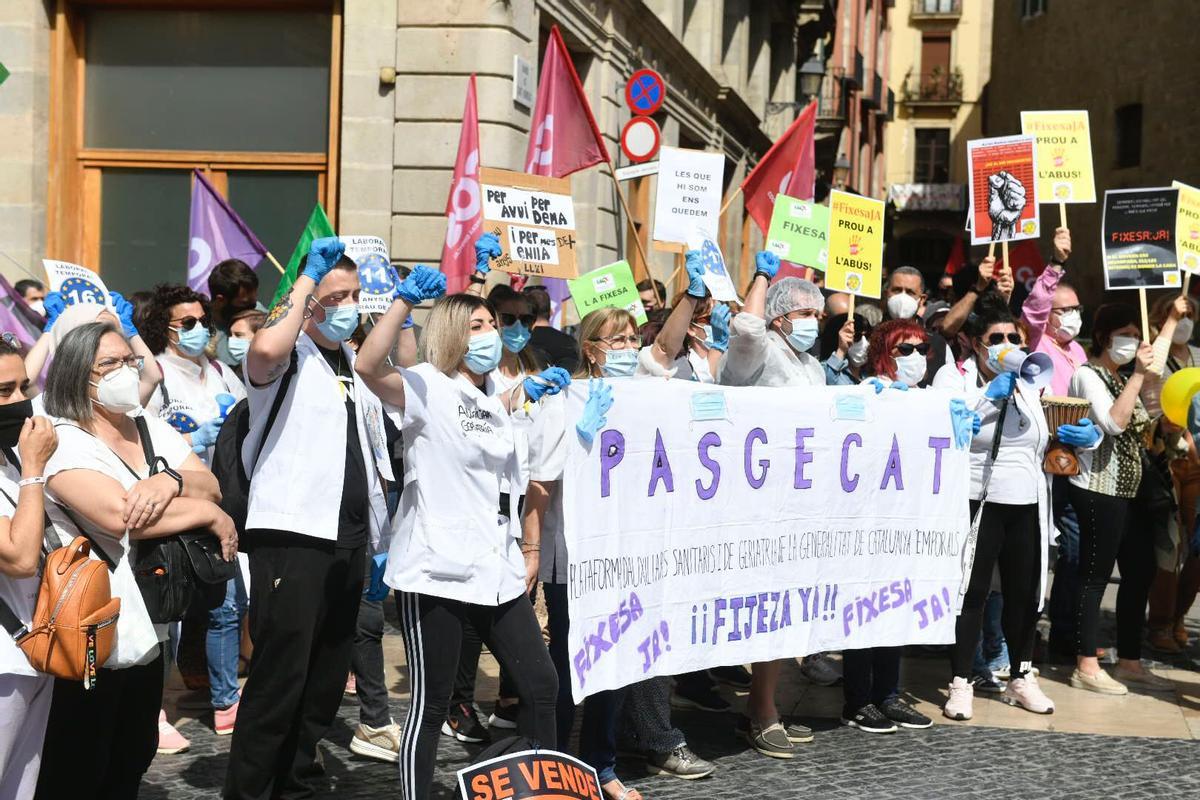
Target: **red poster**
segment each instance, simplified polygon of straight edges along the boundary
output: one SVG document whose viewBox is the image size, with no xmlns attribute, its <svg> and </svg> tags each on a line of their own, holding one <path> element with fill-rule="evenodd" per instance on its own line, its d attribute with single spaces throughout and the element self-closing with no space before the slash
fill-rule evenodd
<svg viewBox="0 0 1200 800">
<path fill-rule="evenodd" d="M 1035 155 L 1036 139 L 1031 136 L 1012 136 L 968 141 L 968 167 L 971 178 L 969 187 L 970 195 L 972 244 L 987 244 L 994 241 L 1038 238 L 1039 231 L 1038 201 L 1036 191 Z"/>
</svg>

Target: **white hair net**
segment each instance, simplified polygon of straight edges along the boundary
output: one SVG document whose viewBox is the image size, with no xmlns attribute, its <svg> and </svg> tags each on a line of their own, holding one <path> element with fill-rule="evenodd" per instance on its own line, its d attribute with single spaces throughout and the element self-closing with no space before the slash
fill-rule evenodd
<svg viewBox="0 0 1200 800">
<path fill-rule="evenodd" d="M 808 309 L 819 311 L 824 307 L 824 298 L 819 288 L 810 281 L 794 277 L 786 277 L 775 282 L 769 288 L 766 297 L 764 315 L 768 322 L 797 310 Z"/>
</svg>

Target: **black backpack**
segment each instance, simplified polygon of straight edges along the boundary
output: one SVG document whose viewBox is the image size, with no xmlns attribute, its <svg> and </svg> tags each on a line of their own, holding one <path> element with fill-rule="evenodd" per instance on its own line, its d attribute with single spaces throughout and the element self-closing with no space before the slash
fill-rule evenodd
<svg viewBox="0 0 1200 800">
<path fill-rule="evenodd" d="M 250 414 L 247 399 L 241 399 L 229 410 L 219 432 L 213 451 L 210 468 L 218 480 L 222 496 L 220 506 L 233 520 L 240 536 L 245 534 L 245 524 L 247 519 L 250 478 L 246 473 L 241 454 L 250 426 Z M 254 461 L 257 462 L 297 370 L 297 357 L 294 349 L 288 368 L 280 379 L 280 384 L 272 403 Z"/>
</svg>

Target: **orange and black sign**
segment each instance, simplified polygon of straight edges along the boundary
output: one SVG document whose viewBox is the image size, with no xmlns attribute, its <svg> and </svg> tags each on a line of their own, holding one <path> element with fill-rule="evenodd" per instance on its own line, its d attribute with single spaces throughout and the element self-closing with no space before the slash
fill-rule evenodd
<svg viewBox="0 0 1200 800">
<path fill-rule="evenodd" d="M 458 772 L 460 788 L 464 800 L 601 800 L 602 796 L 596 772 L 590 766 L 566 754 L 547 750 L 530 750 L 506 755 L 468 767 Z"/>
</svg>

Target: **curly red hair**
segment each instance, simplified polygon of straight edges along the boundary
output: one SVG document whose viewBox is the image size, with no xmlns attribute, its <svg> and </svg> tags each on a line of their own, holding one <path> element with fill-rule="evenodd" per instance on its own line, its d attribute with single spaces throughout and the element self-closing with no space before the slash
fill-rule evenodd
<svg viewBox="0 0 1200 800">
<path fill-rule="evenodd" d="M 928 342 L 928 335 L 924 327 L 917 321 L 910 319 L 886 321 L 875 327 L 869 338 L 867 363 L 873 375 L 895 380 L 896 376 L 896 363 L 890 352 L 896 345 L 907 339 L 916 338 L 923 342 Z"/>
</svg>

